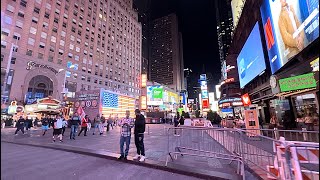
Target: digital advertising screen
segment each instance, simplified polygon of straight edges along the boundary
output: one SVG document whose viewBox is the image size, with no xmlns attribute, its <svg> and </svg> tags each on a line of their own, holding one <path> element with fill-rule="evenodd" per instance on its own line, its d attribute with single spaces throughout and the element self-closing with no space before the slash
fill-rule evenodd
<svg viewBox="0 0 320 180">
<path fill-rule="evenodd" d="M 237 58 L 237 63 L 239 76 L 240 86 L 242 88 L 262 72 L 266 69 L 266 66 L 263 51 L 258 22 L 257 22 L 254 27 L 250 34 L 239 55 Z"/>
<path fill-rule="evenodd" d="M 147 105 L 163 105 L 163 96 L 164 98 L 163 86 L 147 86 Z"/>
<path fill-rule="evenodd" d="M 301 51 L 312 42 L 319 37 L 319 0 L 264 0 L 260 8 L 267 48 L 269 56 L 269 61 L 272 73 L 273 74 L 276 72 Z"/>
</svg>

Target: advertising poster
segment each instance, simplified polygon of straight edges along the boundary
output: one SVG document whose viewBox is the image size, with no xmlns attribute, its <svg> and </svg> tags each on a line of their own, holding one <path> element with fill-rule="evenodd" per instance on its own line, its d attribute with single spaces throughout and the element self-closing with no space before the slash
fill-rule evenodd
<svg viewBox="0 0 320 180">
<path fill-rule="evenodd" d="M 244 111 L 245 115 L 245 123 L 246 129 L 249 133 L 246 135 L 251 136 L 255 136 L 256 134 L 260 135 L 260 130 L 255 130 L 260 128 L 259 123 L 257 112 L 256 110 L 246 110 Z"/>
<path fill-rule="evenodd" d="M 99 113 L 100 97 L 100 89 L 96 90 L 94 90 L 80 91 L 75 93 L 75 98 L 74 107 L 75 111 L 81 106 L 85 112 L 89 117 L 89 118 L 93 118 Z"/>
<path fill-rule="evenodd" d="M 260 9 L 261 11 L 261 15 L 264 28 L 264 31 L 272 74 L 276 72 L 296 55 L 317 38 L 319 37 L 319 0 L 264 0 L 262 5 Z"/>
<path fill-rule="evenodd" d="M 163 91 L 163 86 L 147 86 L 147 105 L 163 105 L 164 92 Z"/>
<path fill-rule="evenodd" d="M 260 34 L 259 26 L 258 22 L 257 22 L 254 27 L 250 34 L 239 55 L 237 58 L 238 71 L 239 75 L 240 87 L 242 88 L 261 73 L 266 69 L 265 59 L 264 56 L 261 39 Z"/>
</svg>

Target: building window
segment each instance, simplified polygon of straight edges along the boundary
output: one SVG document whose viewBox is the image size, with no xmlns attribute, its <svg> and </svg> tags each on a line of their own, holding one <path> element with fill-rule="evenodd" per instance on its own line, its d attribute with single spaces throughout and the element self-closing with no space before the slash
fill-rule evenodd
<svg viewBox="0 0 320 180">
<path fill-rule="evenodd" d="M 16 60 L 15 56 L 14 58 L 13 56 L 11 59 L 11 64 L 15 64 Z"/>
<path fill-rule="evenodd" d="M 15 8 L 12 6 L 8 4 L 7 7 L 7 11 L 8 11 L 12 13 L 14 12 Z"/>
<path fill-rule="evenodd" d="M 61 40 L 60 41 L 60 45 L 63 46 L 65 45 L 65 41 Z"/>
<path fill-rule="evenodd" d="M 53 56 L 50 55 L 48 58 L 49 63 L 50 62 L 53 62 Z"/>
<path fill-rule="evenodd" d="M 67 23 L 65 22 L 63 22 L 63 27 L 67 28 L 65 27 L 67 27 Z"/>
<path fill-rule="evenodd" d="M 54 18 L 54 22 L 57 23 L 59 22 L 58 18 Z"/>
<path fill-rule="evenodd" d="M 45 48 L 45 44 L 42 42 L 40 42 L 39 47 L 40 48 Z"/>
<path fill-rule="evenodd" d="M 34 11 L 35 13 L 39 14 L 40 13 L 40 9 L 36 7 L 35 6 Z"/>
<path fill-rule="evenodd" d="M 51 37 L 51 41 L 55 43 L 56 43 L 56 37 L 52 36 Z"/>
<path fill-rule="evenodd" d="M 38 22 L 38 18 L 34 17 L 32 17 L 32 22 L 37 24 Z"/>
<path fill-rule="evenodd" d="M 27 3 L 25 0 L 21 0 L 20 4 L 21 6 L 26 7 Z"/>
<path fill-rule="evenodd" d="M 90 82 L 91 81 L 91 77 L 87 77 L 87 82 Z"/>
<path fill-rule="evenodd" d="M 32 50 L 27 50 L 26 55 L 31 56 L 32 56 L 33 52 Z"/>
<path fill-rule="evenodd" d="M 47 22 L 43 22 L 43 28 L 47 28 L 46 29 L 48 28 L 48 23 Z"/>
<path fill-rule="evenodd" d="M 30 45 L 34 45 L 35 41 L 33 38 L 29 38 L 28 41 L 29 46 Z"/>
<path fill-rule="evenodd" d="M 44 17 L 48 19 L 49 19 L 50 14 L 46 12 L 45 13 Z"/>
<path fill-rule="evenodd" d="M 57 33 L 57 29 L 58 31 L 57 27 L 53 27 L 52 31 Z"/>
<path fill-rule="evenodd" d="M 46 39 L 47 35 L 47 33 L 43 32 L 41 32 L 41 37 L 45 39 Z"/>
<path fill-rule="evenodd" d="M 38 57 L 39 59 L 43 59 L 43 55 L 44 56 L 42 53 L 38 53 Z"/>
<path fill-rule="evenodd" d="M 58 59 L 57 63 L 60 64 L 62 64 L 62 59 Z"/>
<path fill-rule="evenodd" d="M 6 48 L 7 44 L 7 42 L 3 41 L 1 41 L 1 48 Z"/>
<path fill-rule="evenodd" d="M 1 32 L 1 36 L 2 35 L 8 36 L 10 32 L 8 29 L 4 29 L 4 27 Z"/>
</svg>

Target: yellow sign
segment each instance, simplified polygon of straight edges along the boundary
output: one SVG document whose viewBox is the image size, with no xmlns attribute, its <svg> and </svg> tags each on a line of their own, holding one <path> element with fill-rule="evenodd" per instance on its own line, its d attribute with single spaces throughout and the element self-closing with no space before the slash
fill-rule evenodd
<svg viewBox="0 0 320 180">
<path fill-rule="evenodd" d="M 146 74 L 142 74 L 141 77 L 141 87 L 143 88 L 147 86 L 147 75 Z"/>
<path fill-rule="evenodd" d="M 141 109 L 145 110 L 146 108 L 147 110 L 147 100 L 146 96 L 141 96 L 141 100 L 140 98 L 141 102 L 140 101 L 141 105 Z"/>
</svg>

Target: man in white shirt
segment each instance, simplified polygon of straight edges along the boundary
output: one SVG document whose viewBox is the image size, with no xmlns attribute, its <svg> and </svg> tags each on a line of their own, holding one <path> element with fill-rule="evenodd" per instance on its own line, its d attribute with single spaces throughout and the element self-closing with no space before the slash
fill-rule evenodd
<svg viewBox="0 0 320 180">
<path fill-rule="evenodd" d="M 55 142 L 55 136 L 56 134 L 59 138 L 61 143 L 62 141 L 63 143 L 62 139 L 62 130 L 63 122 L 62 118 L 64 117 L 57 115 L 55 119 L 54 121 L 53 119 L 53 142 Z"/>
</svg>

